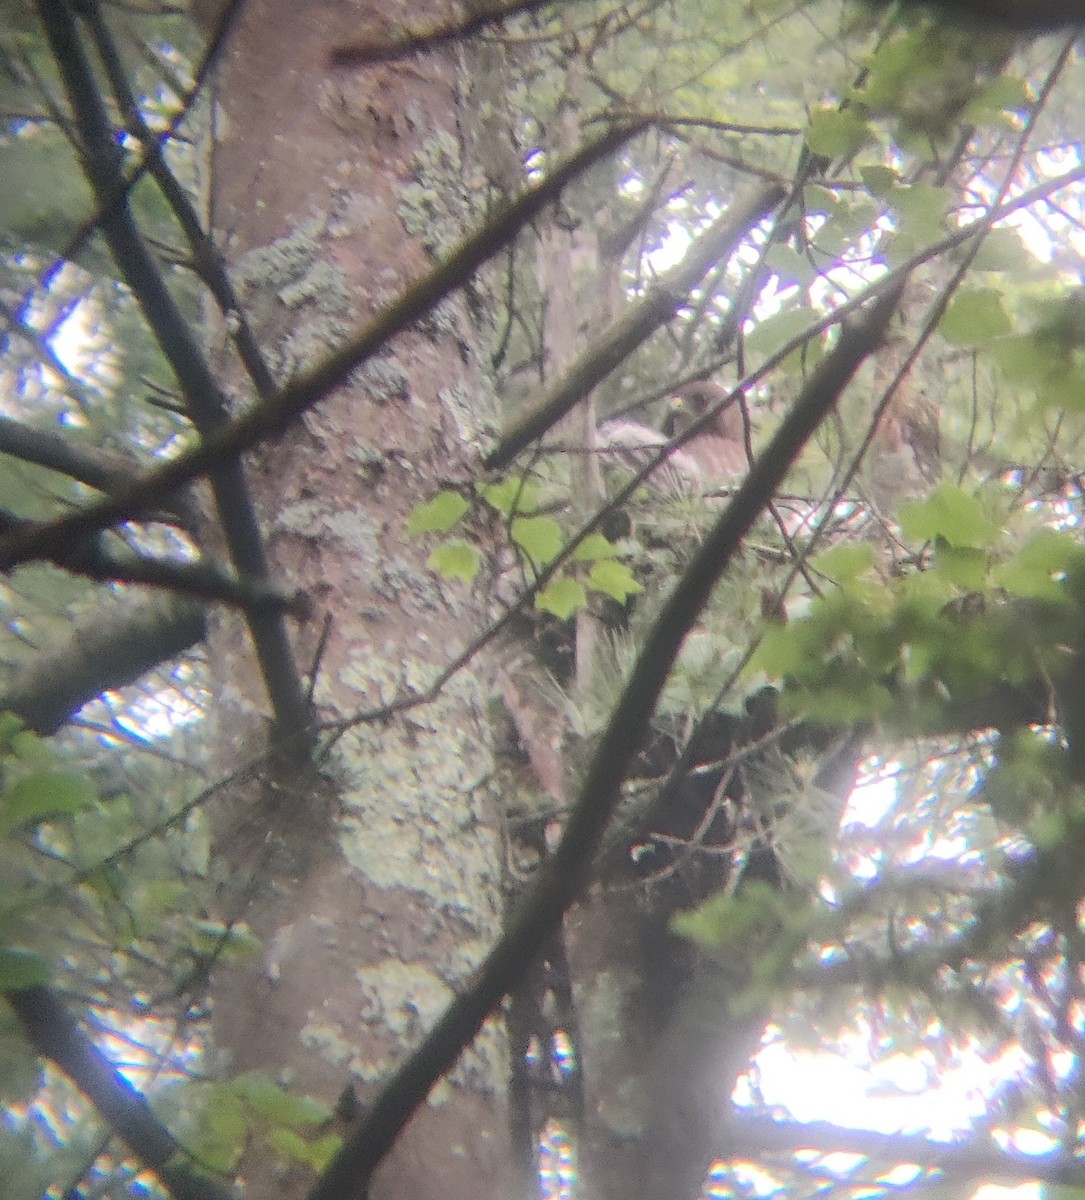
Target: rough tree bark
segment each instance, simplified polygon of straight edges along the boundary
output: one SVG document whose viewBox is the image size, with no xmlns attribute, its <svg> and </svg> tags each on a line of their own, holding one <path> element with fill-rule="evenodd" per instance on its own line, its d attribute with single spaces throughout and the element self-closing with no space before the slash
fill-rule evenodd
<svg viewBox="0 0 1085 1200">
<path fill-rule="evenodd" d="M 363 1102 L 468 976 L 500 925 L 503 859 L 486 706 L 485 660 L 453 681 L 435 704 L 347 732 L 317 774 L 279 765 L 254 790 L 234 795 L 216 824 L 223 913 L 244 918 L 264 945 L 264 961 L 217 973 L 213 994 L 215 1039 L 237 1073 L 257 1068 L 331 1105 L 350 1082 Z M 427 268 L 429 251 L 463 231 L 467 195 L 461 133 L 472 114 L 457 48 L 365 70 L 332 71 L 329 52 L 365 29 L 424 24 L 449 16 L 451 5 L 248 0 L 221 65 L 213 168 L 212 219 L 279 378 L 315 360 Z M 451 302 L 356 373 L 351 384 L 281 439 L 253 456 L 251 479 L 277 580 L 307 590 L 331 628 L 316 676 L 314 699 L 319 719 L 336 720 L 423 686 L 486 614 L 467 589 L 445 586 L 424 568 L 425 551 L 403 539 L 407 514 L 449 478 L 467 478 L 467 454 L 495 414 L 477 356 L 479 338 L 466 304 Z M 477 1197 L 480 1178 L 495 1195 L 513 1194 L 503 1099 L 508 1066 L 497 1026 L 486 1031 L 419 1112 L 375 1181 L 373 1198 Z M 211 635 L 218 705 L 217 745 L 223 766 L 264 743 L 268 723 L 250 650 L 239 627 L 222 625 Z M 306 1184 L 254 1154 L 242 1163 L 252 1197 L 300 1195 Z M 304 668 L 317 654 L 321 619 L 298 631 L 296 647 Z"/>
</svg>

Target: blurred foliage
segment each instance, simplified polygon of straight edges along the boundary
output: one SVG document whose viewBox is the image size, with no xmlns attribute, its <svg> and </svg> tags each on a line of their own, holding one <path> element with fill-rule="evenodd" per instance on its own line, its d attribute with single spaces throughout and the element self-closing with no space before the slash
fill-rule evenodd
<svg viewBox="0 0 1085 1200">
<path fill-rule="evenodd" d="M 753 961 L 750 1009 L 772 1002 L 792 1047 L 826 1050 L 865 1030 L 873 1061 L 908 1052 L 947 1070 L 971 1048 L 990 1059 L 1019 1046 L 1034 1066 L 1004 1075 L 975 1129 L 1038 1128 L 1072 1150 L 1083 1114 L 1076 1068 L 1040 1068 L 1080 1049 L 1079 922 L 1084 704 L 1078 679 L 1085 636 L 1085 549 L 1081 548 L 1085 322 L 1079 274 L 1085 213 L 1080 182 L 1037 200 L 1026 217 L 967 241 L 957 235 L 989 205 L 1082 165 L 1077 126 L 1085 64 L 1069 52 L 1048 95 L 1060 47 L 945 24 L 918 6 L 876 12 L 862 4 L 683 2 L 669 5 L 566 4 L 518 18 L 493 37 L 499 100 L 517 115 L 506 157 L 455 202 L 474 214 L 547 163 L 566 112 L 588 132 L 609 114 L 649 113 L 660 119 L 619 161 L 569 188 L 561 219 L 585 236 L 584 310 L 607 310 L 603 276 L 636 297 L 738 193 L 768 178 L 793 183 L 793 200 L 771 236 L 766 224 L 682 303 L 675 318 L 596 389 L 598 412 L 662 426 L 676 381 L 707 376 L 744 394 L 755 453 L 838 335 L 830 316 L 900 265 L 919 259 L 899 321 L 761 518 L 684 646 L 654 721 L 678 745 L 708 716 L 746 717 L 756 699 L 777 691 L 782 718 L 864 733 L 879 750 L 868 779 L 893 795 L 875 820 L 840 815 L 816 781 L 817 764 L 783 755 L 759 775 L 735 763 L 748 820 L 732 848 L 736 863 L 758 839 L 778 848 L 791 893 L 754 881 L 675 915 L 670 928 L 721 960 L 741 952 Z M 6 988 L 49 978 L 89 1005 L 104 1033 L 128 1045 L 160 1107 L 210 1169 L 229 1171 L 256 1136 L 283 1160 L 319 1171 L 338 1143 L 327 1112 L 257 1076 L 195 1083 L 209 967 L 219 956 L 257 950 L 243 926 L 218 919 L 202 794 L 204 692 L 198 659 L 98 701 L 52 743 L 0 717 L 0 980 Z M 190 439 L 168 369 L 99 235 L 81 237 L 96 207 L 80 171 L 59 83 L 28 4 L 0 1 L 0 278 L 3 412 L 82 449 L 113 448 L 146 465 Z M 573 623 L 590 616 L 600 631 L 594 676 L 579 687 L 556 653 L 549 658 L 573 759 L 599 734 L 650 622 L 736 481 L 679 489 L 644 485 L 575 547 L 569 539 L 585 517 L 573 459 L 558 440 L 526 467 L 496 480 L 441 482 L 405 523 L 442 580 L 491 590 L 498 610 L 533 587 L 529 631 L 567 655 Z M 63 1079 L 45 1078 L 6 1010 L 0 1011 L 0 1093 L 13 1114 L 0 1133 L 0 1171 L 13 1198 L 95 1170 L 100 1195 L 123 1195 L 135 1185 L 131 1164 L 101 1148 L 104 1131 Z M 508 415 L 520 411 L 548 380 L 539 234 L 532 230 L 494 268 L 507 308 L 494 316 L 493 372 Z M 109 5 L 109 18 L 147 122 L 160 132 L 179 117 L 201 42 L 180 16 L 143 5 Z M 9 671 L 52 649 L 105 591 L 48 565 L 29 564 L 0 588 L 0 660 Z M 150 178 L 139 180 L 129 202 L 185 312 L 195 318 L 202 302 L 176 223 Z M 0 479 L 0 509 L 26 520 L 58 515 L 92 493 L 66 476 L 6 455 Z M 151 522 L 124 530 L 128 543 L 185 557 L 193 546 L 180 526 Z M 1069 864 L 1056 890 L 1024 890 L 1028 862 Z M 847 1185 L 814 1166 L 788 1189 L 803 1196 Z M 166 159 L 192 183 L 191 142 L 173 138 Z M 629 481 L 628 465 L 603 461 L 607 496 Z M 992 696 L 1040 697 L 1028 712 L 991 707 Z M 140 156 L 110 105 L 129 170 Z M 863 1195 L 893 1190 L 872 1168 Z M 917 346 L 895 396 L 886 388 Z M 987 920 L 983 944 L 961 940 Z"/>
</svg>

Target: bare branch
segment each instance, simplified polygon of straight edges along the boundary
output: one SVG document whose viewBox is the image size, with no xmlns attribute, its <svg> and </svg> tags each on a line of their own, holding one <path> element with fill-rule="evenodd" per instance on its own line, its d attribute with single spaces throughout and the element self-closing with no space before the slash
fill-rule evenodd
<svg viewBox="0 0 1085 1200">
<path fill-rule="evenodd" d="M 43 523 L 26 533 L 0 537 L 0 569 L 62 552 L 83 537 L 134 516 L 265 438 L 283 433 L 292 422 L 347 380 L 351 373 L 463 284 L 484 263 L 503 248 L 562 191 L 571 180 L 645 129 L 644 125 L 622 125 L 593 140 L 495 215 L 483 228 L 460 244 L 450 257 L 411 286 L 368 325 L 318 365 L 289 382 L 275 397 L 203 439 L 199 445 L 142 476 L 124 491 L 67 516 Z"/>
<path fill-rule="evenodd" d="M 1001 24 L 1024 33 L 1046 33 L 1085 23 L 1085 0 L 905 0 L 911 6 L 918 4 L 941 10 L 948 16 L 982 23 L 986 28 L 992 24 Z"/>
<path fill-rule="evenodd" d="M 98 490 L 108 492 L 119 490 L 130 483 L 139 465 L 123 454 L 97 449 L 76 448 L 70 440 L 59 434 L 35 429 L 0 413 L 0 452 L 60 473 Z"/>
<path fill-rule="evenodd" d="M 17 670 L 0 699 L 0 707 L 14 712 L 39 734 L 52 734 L 82 706 L 105 690 L 130 684 L 155 666 L 188 650 L 205 637 L 205 611 L 202 605 L 172 595 L 119 603 L 111 610 L 97 610 L 90 619 L 78 623 L 65 643 L 38 654 L 28 664 Z"/>
<path fill-rule="evenodd" d="M 6 991 L 5 996 L 37 1053 L 55 1064 L 89 1098 L 109 1125 L 175 1200 L 230 1200 L 227 1191 L 208 1177 L 195 1173 L 181 1160 L 185 1150 L 152 1112 L 144 1096 L 125 1079 L 85 1033 L 56 992 L 42 985 Z"/>
<path fill-rule="evenodd" d="M 120 271 L 142 311 L 151 332 L 179 382 L 190 414 L 204 437 L 227 423 L 225 399 L 194 335 L 170 292 L 126 202 L 103 219 L 101 230 Z M 113 202 L 124 183 L 119 147 L 88 59 L 78 35 L 75 16 L 67 0 L 50 3 L 38 0 L 38 14 L 80 131 L 84 173 L 103 211 Z M 305 692 L 282 615 L 249 612 L 248 622 L 279 728 L 294 730 L 309 723 Z M 269 570 L 261 533 L 240 465 L 235 459 L 220 466 L 211 476 L 217 511 L 233 563 L 241 575 L 268 584 Z"/>
<path fill-rule="evenodd" d="M 512 0 L 504 4 L 485 6 L 463 19 L 451 21 L 423 30 L 410 30 L 396 31 L 390 36 L 373 35 L 371 39 L 336 47 L 331 51 L 332 65 L 360 67 L 377 63 L 397 61 L 431 49 L 465 40 L 476 33 L 520 14 L 538 11 L 555 4 L 557 0 Z"/>
</svg>

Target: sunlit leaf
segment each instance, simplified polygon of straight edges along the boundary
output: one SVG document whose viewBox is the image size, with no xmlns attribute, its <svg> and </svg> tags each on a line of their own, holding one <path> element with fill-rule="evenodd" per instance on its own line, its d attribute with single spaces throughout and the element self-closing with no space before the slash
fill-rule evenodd
<svg viewBox="0 0 1085 1200">
<path fill-rule="evenodd" d="M 800 355 L 803 350 L 820 349 L 821 331 L 811 331 L 812 320 L 810 310 L 803 308 L 790 308 L 775 314 L 758 323 L 746 336 L 746 347 L 748 352 L 760 356 L 773 355 L 794 339 L 809 335 L 808 340 L 797 348 Z"/>
<path fill-rule="evenodd" d="M 888 166 L 881 164 L 874 164 L 860 168 L 860 175 L 864 183 L 871 194 L 883 199 L 888 197 L 900 184 L 900 176 L 898 171 Z"/>
<path fill-rule="evenodd" d="M 811 114 L 807 136 L 807 142 L 812 153 L 831 159 L 845 158 L 852 154 L 864 144 L 870 135 L 869 126 L 862 116 L 853 109 L 823 108 Z"/>
<path fill-rule="evenodd" d="M 250 1072 L 234 1081 L 235 1088 L 256 1115 L 270 1123 L 291 1128 L 299 1128 L 317 1125 L 330 1119 L 331 1113 L 327 1107 L 311 1097 L 294 1095 L 259 1072 Z"/>
<path fill-rule="evenodd" d="M 614 560 L 606 560 L 595 563 L 589 575 L 587 583 L 589 587 L 606 594 L 622 604 L 631 595 L 638 594 L 644 590 L 642 586 L 636 579 L 628 565 Z"/>
<path fill-rule="evenodd" d="M 1013 228 L 1001 227 L 987 231 L 970 263 L 972 271 L 997 272 L 1015 271 L 1022 270 L 1027 264 L 1027 255 L 1020 236 Z M 960 259 L 969 248 L 969 243 L 954 251 L 951 256 L 955 259 Z"/>
<path fill-rule="evenodd" d="M 474 581 L 482 562 L 482 554 L 478 547 L 460 539 L 455 539 L 440 544 L 432 551 L 427 560 L 427 565 L 447 579 L 458 579 L 468 582 Z"/>
<path fill-rule="evenodd" d="M 1010 332 L 1012 324 L 1003 306 L 1000 293 L 990 289 L 978 289 L 971 291 L 958 293 L 948 307 L 939 325 L 939 330 L 947 340 L 958 345 L 979 346 Z"/>
<path fill-rule="evenodd" d="M 276 1128 L 268 1131 L 267 1142 L 281 1160 L 309 1164 L 310 1148 L 309 1144 L 292 1129 L 282 1128 Z"/>
<path fill-rule="evenodd" d="M 609 559 L 617 557 L 619 552 L 618 547 L 601 533 L 591 533 L 576 546 L 572 556 L 577 561 L 592 562 L 603 559 Z"/>
<path fill-rule="evenodd" d="M 36 824 L 50 818 L 74 814 L 94 804 L 97 798 L 96 788 L 88 777 L 70 772 L 56 771 L 45 771 L 18 780 L 0 798 L 0 832 L 9 832 L 25 825 Z"/>
<path fill-rule="evenodd" d="M 563 620 L 568 618 L 587 604 L 587 597 L 584 587 L 577 581 L 566 577 L 560 576 L 552 580 L 536 595 L 535 606 L 538 610 L 549 612 Z"/>
<path fill-rule="evenodd" d="M 479 495 L 500 514 L 508 516 L 514 513 L 529 514 L 539 506 L 539 485 L 533 480 L 512 475 L 495 483 L 477 483 L 476 488 Z"/>
<path fill-rule="evenodd" d="M 309 1144 L 309 1162 L 315 1171 L 320 1172 L 324 1170 L 335 1156 L 342 1144 L 342 1138 L 335 1133 L 326 1133 Z"/>
<path fill-rule="evenodd" d="M 512 541 L 520 547 L 536 567 L 544 567 L 554 560 L 561 552 L 564 542 L 561 527 L 552 517 L 518 517 L 513 520 L 510 531 Z"/>
<path fill-rule="evenodd" d="M 1038 531 L 1022 545 L 1009 561 L 998 566 L 993 573 L 994 580 L 1007 591 L 1015 595 L 1058 602 L 1066 599 L 1065 578 L 1070 569 L 1081 566 L 1082 549 L 1077 533 L 1047 529 Z"/>
<path fill-rule="evenodd" d="M 956 587 L 971 591 L 979 591 L 985 586 L 987 579 L 988 557 L 985 551 L 967 546 L 954 546 L 943 540 L 938 541 L 934 569 Z"/>
<path fill-rule="evenodd" d="M 456 491 L 444 490 L 432 499 L 416 507 L 408 519 L 406 530 L 408 536 L 416 536 L 426 533 L 443 533 L 452 528 L 464 515 L 469 509 L 470 505 L 466 499 Z"/>
<path fill-rule="evenodd" d="M 875 560 L 873 547 L 868 543 L 847 544 L 842 543 L 816 556 L 810 565 L 829 579 L 839 583 L 845 583 L 872 569 Z"/>
<path fill-rule="evenodd" d="M 958 486 L 943 482 L 924 500 L 908 502 L 902 505 L 899 516 L 901 527 L 907 537 L 914 540 L 926 541 L 941 537 L 951 546 L 980 548 L 993 546 L 1000 536 L 1000 529 L 984 512 L 978 500 Z"/>
</svg>

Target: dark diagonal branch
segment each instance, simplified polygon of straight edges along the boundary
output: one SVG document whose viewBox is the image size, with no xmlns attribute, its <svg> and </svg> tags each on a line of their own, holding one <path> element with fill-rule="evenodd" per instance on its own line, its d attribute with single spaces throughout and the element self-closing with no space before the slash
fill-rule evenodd
<svg viewBox="0 0 1085 1200">
<path fill-rule="evenodd" d="M 36 1052 L 59 1068 L 94 1105 L 110 1127 L 153 1174 L 175 1200 L 231 1200 L 226 1190 L 207 1177 L 197 1174 L 184 1164 L 184 1149 L 157 1119 L 144 1098 L 114 1067 L 83 1030 L 60 997 L 46 986 L 9 990 L 4 994 Z"/>
<path fill-rule="evenodd" d="M 460 42 L 483 30 L 499 24 L 512 17 L 541 10 L 556 4 L 556 0 L 511 0 L 508 4 L 482 5 L 468 17 L 435 25 L 428 29 L 396 31 L 385 37 L 375 34 L 368 40 L 339 46 L 331 50 L 332 65 L 360 67 L 376 63 L 397 61 L 445 45 Z"/>
<path fill-rule="evenodd" d="M 263 580 L 249 580 L 232 575 L 208 560 L 187 562 L 149 556 L 125 550 L 118 552 L 98 538 L 92 538 L 64 556 L 52 560 L 56 566 L 99 582 L 115 582 L 163 588 L 180 595 L 231 606 L 250 614 L 287 614 L 305 620 L 309 614 L 309 605 L 304 593 L 284 594 Z M 0 509 L 0 531 L 16 529 L 28 523 Z"/>
<path fill-rule="evenodd" d="M 714 528 L 709 533 L 656 620 L 591 763 L 581 791 L 555 853 L 541 866 L 534 886 L 510 916 L 505 932 L 478 970 L 471 989 L 454 1000 L 433 1030 L 384 1088 L 366 1117 L 352 1130 L 338 1154 L 312 1190 L 308 1200 L 346 1200 L 365 1196 L 370 1176 L 416 1108 L 477 1033 L 486 1017 L 514 984 L 526 962 L 538 952 L 580 890 L 620 796 L 620 786 L 632 757 L 643 742 L 656 703 L 684 640 L 750 528 L 779 487 L 790 466 L 837 401 L 861 363 L 879 345 L 898 302 L 903 283 L 879 298 L 854 326 L 843 330 L 835 347 L 821 363 Z"/>
<path fill-rule="evenodd" d="M 129 484 L 138 470 L 138 465 L 125 455 L 97 449 L 78 448 L 67 438 L 59 434 L 35 429 L 4 415 L 0 415 L 0 452 L 57 472 L 95 489 L 106 492 L 116 491 Z"/>
<path fill-rule="evenodd" d="M 508 465 L 515 455 L 557 423 L 564 415 L 660 327 L 672 319 L 693 288 L 716 262 L 731 255 L 741 240 L 786 197 L 782 186 L 761 187 L 735 204 L 724 215 L 697 238 L 686 257 L 647 291 L 646 295 L 594 339 L 591 344 L 539 398 L 485 459 L 487 468 L 498 469 Z"/>
<path fill-rule="evenodd" d="M 35 655 L 25 666 L 15 669 L 0 699 L 0 709 L 14 711 L 31 729 L 45 736 L 54 732 L 91 699 L 109 689 L 128 685 L 161 663 L 178 656 L 205 638 L 205 606 L 173 595 L 138 598 L 128 598 L 116 605 L 95 611 L 89 619 L 78 620 L 66 642 Z"/>
<path fill-rule="evenodd" d="M 179 382 L 190 415 L 203 437 L 226 424 L 226 402 L 193 333 L 171 293 L 125 201 L 102 220 L 102 232 L 124 280 L 132 292 L 157 343 Z M 67 0 L 38 0 L 36 8 L 79 129 L 84 173 L 101 209 L 106 212 L 124 185 L 121 147 L 116 143 L 108 114 L 78 33 L 74 13 Z M 282 615 L 248 612 L 248 623 L 279 728 L 289 732 L 308 723 L 305 693 Z M 218 515 L 233 564 L 240 575 L 265 585 L 270 579 L 262 537 L 240 464 L 236 459 L 220 466 L 210 477 Z"/>
<path fill-rule="evenodd" d="M 579 175 L 646 128 L 637 124 L 617 127 L 589 143 L 495 215 L 481 230 L 464 241 L 446 260 L 411 286 L 359 333 L 310 370 L 296 377 L 271 400 L 203 439 L 199 445 L 146 474 L 122 492 L 69 515 L 44 523 L 32 531 L 0 538 L 0 570 L 62 552 L 83 537 L 140 514 L 180 488 L 270 436 L 282 434 L 292 422 L 347 380 L 351 373 L 468 280 L 480 266 L 501 250 Z"/>
<path fill-rule="evenodd" d="M 165 147 L 176 135 L 204 86 L 241 13 L 245 0 L 228 0 L 210 34 L 203 56 L 194 73 L 192 83 L 181 98 L 180 103 L 165 129 L 157 135 L 158 148 Z M 67 261 L 73 261 L 101 225 L 127 201 L 131 192 L 147 172 L 149 164 L 145 158 L 136 163 L 125 175 L 120 188 L 86 220 L 71 238 L 60 257 L 54 261 L 41 278 L 41 284 L 44 288 Z M 23 309 L 30 302 L 24 298 Z"/>
<path fill-rule="evenodd" d="M 224 316 L 228 316 L 238 353 L 258 395 L 263 399 L 269 398 L 275 390 L 275 382 L 229 278 L 223 259 L 184 188 L 165 160 L 158 137 L 146 124 L 136 98 L 129 85 L 121 54 L 98 5 L 87 6 L 86 17 L 116 100 L 129 130 L 141 145 L 149 173 L 155 181 L 182 230 L 190 248 L 193 269 L 211 293 Z"/>
<path fill-rule="evenodd" d="M 920 5 L 939 10 L 949 16 L 982 23 L 985 27 L 996 23 L 1024 33 L 1047 33 L 1085 23 L 1085 0 L 905 0 L 909 6 Z M 876 4 L 885 0 L 874 0 Z"/>
</svg>

